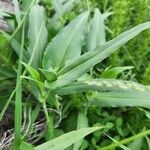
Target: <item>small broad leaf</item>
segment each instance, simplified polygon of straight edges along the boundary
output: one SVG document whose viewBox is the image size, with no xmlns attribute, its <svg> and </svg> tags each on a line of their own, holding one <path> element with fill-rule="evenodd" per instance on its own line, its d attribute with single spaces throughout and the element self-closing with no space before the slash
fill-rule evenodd
<svg viewBox="0 0 150 150">
<path fill-rule="evenodd" d="M 116 67 L 106 70 L 102 73 L 100 77 L 103 78 L 115 78 L 113 79 L 117 78 L 117 76 L 121 73 L 126 70 L 129 70 L 135 68 L 132 66 L 127 66 L 125 67 Z"/>
<path fill-rule="evenodd" d="M 21 62 L 26 68 L 33 78 L 34 79 L 38 81 L 40 81 L 40 74 L 35 70 L 37 69 L 35 69 L 29 65 L 23 62 Z"/>
<path fill-rule="evenodd" d="M 84 37 L 85 26 L 88 18 L 89 13 L 87 12 L 85 13 L 84 13 L 75 18 L 71 23 L 64 28 L 63 28 L 61 32 L 57 34 L 47 47 L 44 55 L 43 62 L 43 67 L 44 69 L 48 69 L 51 67 L 55 69 L 59 69 L 66 64 L 65 63 L 65 62 L 75 57 L 76 57 L 80 56 L 81 52 L 81 45 L 83 41 Z"/>
<path fill-rule="evenodd" d="M 83 138 L 87 135 L 97 130 L 103 128 L 101 127 L 90 127 L 92 128 L 88 127 L 90 128 L 84 128 L 74 131 L 70 132 L 60 136 L 59 137 L 49 141 L 34 148 L 34 150 L 63 150 L 70 146 L 71 145 L 75 143 Z"/>
<path fill-rule="evenodd" d="M 64 86 L 77 79 L 82 75 L 88 71 L 89 71 L 89 69 L 109 56 L 117 49 L 119 48 L 130 40 L 136 36 L 141 32 L 145 30 L 150 28 L 150 22 L 146 22 L 146 23 L 141 24 L 123 33 L 116 38 L 108 42 L 102 46 L 97 47 L 96 49 L 88 52 L 81 56 L 77 58 L 73 59 L 67 63 L 66 62 L 66 66 L 63 69 L 59 71 L 57 81 L 55 81 L 51 87 L 53 89 Z"/>
<path fill-rule="evenodd" d="M 29 16 L 29 28 L 28 32 L 29 44 L 28 53 L 29 51 L 30 59 L 32 60 L 31 65 L 35 67 L 40 67 L 43 55 L 43 51 L 47 43 L 47 37 L 48 35 L 47 30 L 45 24 L 45 16 L 44 7 L 38 5 L 34 5 L 31 9 Z"/>
</svg>

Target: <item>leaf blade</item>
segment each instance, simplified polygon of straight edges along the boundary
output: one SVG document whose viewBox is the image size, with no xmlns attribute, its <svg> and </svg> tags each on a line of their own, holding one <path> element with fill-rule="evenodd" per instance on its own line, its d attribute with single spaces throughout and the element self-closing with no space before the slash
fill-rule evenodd
<svg viewBox="0 0 150 150">
<path fill-rule="evenodd" d="M 90 127 L 92 128 L 88 128 L 78 129 L 80 130 L 70 132 L 63 135 L 50 141 L 43 144 L 34 148 L 34 150 L 45 150 L 49 149 L 54 150 L 63 150 L 71 145 L 84 137 L 89 134 L 101 128 L 102 127 Z"/>
<path fill-rule="evenodd" d="M 150 28 L 150 22 L 146 22 L 146 23 L 141 24 L 123 33 L 116 38 L 108 42 L 102 46 L 97 47 L 95 50 L 88 52 L 81 56 L 68 62 L 64 68 L 58 73 L 58 80 L 51 85 L 51 86 L 54 90 L 55 88 L 64 86 L 75 80 L 85 73 L 91 68 L 95 65 L 103 60 L 112 54 L 115 50 L 119 48 L 130 40 L 136 36 L 141 32 L 145 30 Z"/>
<path fill-rule="evenodd" d="M 43 52 L 45 47 L 47 43 L 47 39 L 48 35 L 47 30 L 45 24 L 45 14 L 44 7 L 38 5 L 34 5 L 31 9 L 30 11 L 29 18 L 29 28 L 28 32 L 29 44 L 28 50 L 30 57 L 34 54 L 32 62 L 32 66 L 36 67 L 41 66 L 42 56 L 43 58 Z"/>
<path fill-rule="evenodd" d="M 68 25 L 59 33 L 53 39 L 49 44 L 46 49 L 44 54 L 43 63 L 43 67 L 44 69 L 48 69 L 51 67 L 57 69 L 61 68 L 65 63 L 68 60 L 72 59 L 72 58 L 80 56 L 81 52 L 81 43 L 83 42 L 84 30 L 84 26 L 88 18 L 89 13 L 88 12 L 84 12 L 86 13 L 83 13 L 77 17 Z"/>
</svg>

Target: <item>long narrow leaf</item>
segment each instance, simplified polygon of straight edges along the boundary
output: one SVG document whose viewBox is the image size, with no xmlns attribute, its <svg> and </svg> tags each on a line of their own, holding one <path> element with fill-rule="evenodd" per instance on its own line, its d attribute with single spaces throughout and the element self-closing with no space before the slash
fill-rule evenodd
<svg viewBox="0 0 150 150">
<path fill-rule="evenodd" d="M 80 140 L 86 136 L 87 135 L 99 129 L 101 129 L 101 127 L 91 127 L 93 128 L 88 128 L 78 129 L 80 130 L 70 132 L 58 137 L 43 144 L 34 148 L 34 150 L 63 150 L 73 144 L 79 140 Z"/>
<path fill-rule="evenodd" d="M 16 86 L 17 86 L 16 90 L 15 101 L 15 142 L 14 140 L 15 144 L 15 149 L 18 150 L 19 150 L 19 147 L 21 143 L 21 133 L 22 117 L 22 82 L 20 82 L 20 77 L 22 73 L 22 64 L 19 62 L 17 76 Z M 21 61 L 23 60 L 23 51 L 25 36 L 25 23 L 23 26 L 22 33 L 22 37 L 21 48 L 20 52 L 19 61 Z"/>
<path fill-rule="evenodd" d="M 44 9 L 43 7 L 38 5 L 34 5 L 31 9 L 29 16 L 29 29 L 28 33 L 29 43 L 29 47 L 28 51 L 30 56 L 30 58 L 33 53 L 33 50 L 36 48 L 36 50 L 34 54 L 34 57 L 31 64 L 35 67 L 37 67 L 41 65 L 42 58 L 43 56 L 43 52 L 45 47 L 47 43 L 47 37 L 48 35 L 47 30 L 45 24 L 45 14 Z M 41 38 L 38 38 L 39 37 Z M 35 46 L 36 44 L 36 47 Z"/>
<path fill-rule="evenodd" d="M 58 80 L 51 85 L 51 88 L 56 89 L 54 88 L 60 87 L 66 85 L 71 82 L 75 80 L 85 73 L 92 67 L 106 58 L 112 54 L 115 50 L 119 48 L 130 40 L 136 36 L 141 32 L 145 30 L 150 28 L 150 22 L 146 22 L 146 23 L 141 24 L 123 33 L 116 38 L 108 42 L 104 45 L 96 48 L 96 49 L 85 54 L 77 58 L 72 60 L 65 65 L 67 66 L 63 68 L 59 73 L 59 75 Z"/>
<path fill-rule="evenodd" d="M 95 12 L 94 17 L 92 21 L 92 25 L 88 35 L 88 39 L 87 44 L 88 51 L 93 50 L 98 46 L 104 44 L 106 42 L 105 35 L 105 29 L 104 18 L 100 11 L 98 10 L 100 9 L 95 9 Z"/>
<path fill-rule="evenodd" d="M 84 113 L 80 111 L 78 115 L 77 124 L 77 129 L 79 129 L 83 128 L 88 127 L 88 119 L 85 113 Z M 74 144 L 73 149 L 74 150 L 79 150 L 80 147 L 83 141 L 83 139 L 80 140 Z"/>
<path fill-rule="evenodd" d="M 91 91 L 107 92 L 110 91 L 135 91 L 140 93 L 144 93 L 145 91 L 149 96 L 150 94 L 148 94 L 150 91 L 149 87 L 144 86 L 138 83 L 131 81 L 118 80 L 108 79 L 95 79 L 93 80 L 88 80 L 75 82 L 66 86 L 62 87 L 55 90 L 55 93 L 59 95 L 66 95 L 71 94 L 84 92 Z"/>
<path fill-rule="evenodd" d="M 21 15 L 20 11 L 19 4 L 18 0 L 13 0 L 14 6 L 14 10 L 16 18 L 18 25 L 21 21 Z"/>
<path fill-rule="evenodd" d="M 138 106 L 150 106 L 150 94 L 148 93 L 142 92 L 144 93 L 140 92 L 136 92 L 131 90 L 132 91 L 125 91 L 121 90 L 123 91 L 112 91 L 108 92 L 98 93 L 95 94 L 90 97 L 89 98 L 90 101 L 92 105 L 100 106 L 101 107 L 120 107 L 131 106 L 129 107 Z"/>
<path fill-rule="evenodd" d="M 108 79 L 99 80 L 97 79 L 98 80 L 93 80 L 76 82 L 67 86 L 61 88 L 54 91 L 59 95 L 66 95 L 80 92 L 93 91 L 98 91 L 97 93 L 91 94 L 93 95 L 89 97 L 89 99 L 92 105 L 94 105 L 104 107 L 132 106 L 150 106 L 150 90 L 149 88 L 135 82 L 127 81 L 116 80 Z"/>
</svg>

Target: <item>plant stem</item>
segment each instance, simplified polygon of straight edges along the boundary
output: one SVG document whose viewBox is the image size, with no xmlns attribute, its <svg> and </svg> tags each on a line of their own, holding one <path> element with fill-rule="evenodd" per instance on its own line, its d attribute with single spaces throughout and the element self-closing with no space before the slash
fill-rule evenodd
<svg viewBox="0 0 150 150">
<path fill-rule="evenodd" d="M 20 77 L 22 73 L 22 64 L 19 62 L 22 61 L 23 59 L 23 49 L 24 45 L 25 33 L 25 23 L 23 26 L 22 33 L 22 37 L 21 48 L 20 52 L 19 61 L 17 76 L 17 80 L 16 85 L 18 85 L 16 89 L 15 104 L 15 142 L 14 140 L 15 145 L 15 149 L 18 150 L 19 150 L 19 147 L 21 143 L 21 133 L 22 117 L 22 82 L 20 81 Z"/>
<path fill-rule="evenodd" d="M 122 144 L 126 144 L 138 138 L 142 137 L 146 135 L 149 135 L 150 134 L 150 130 L 146 130 L 148 131 L 145 131 L 131 137 L 125 139 L 118 142 L 105 147 L 98 149 L 101 150 L 109 150 L 110 148 L 110 150 L 114 148 L 122 145 Z"/>
<path fill-rule="evenodd" d="M 47 123 L 48 131 L 49 135 L 50 134 L 49 138 L 50 136 L 50 140 L 53 136 L 53 123 L 52 118 L 53 117 L 49 116 L 47 108 L 46 103 L 44 100 L 43 103 L 42 103 L 45 115 Z"/>
</svg>

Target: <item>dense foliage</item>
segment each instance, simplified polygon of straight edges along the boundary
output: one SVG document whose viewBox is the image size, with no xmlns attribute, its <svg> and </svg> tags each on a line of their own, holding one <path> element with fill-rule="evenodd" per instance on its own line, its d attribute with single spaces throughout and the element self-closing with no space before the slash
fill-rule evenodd
<svg viewBox="0 0 150 150">
<path fill-rule="evenodd" d="M 150 140 L 148 135 L 150 134 L 150 114 L 149 110 L 150 102 L 150 19 L 150 0 L 103 0 L 99 1 L 95 0 L 23 0 L 4 0 L 0 2 L 0 147 L 3 149 L 28 150 L 60 150 L 66 149 L 70 150 L 99 149 L 105 150 L 109 149 L 142 150 L 146 150 L 150 149 Z"/>
</svg>

